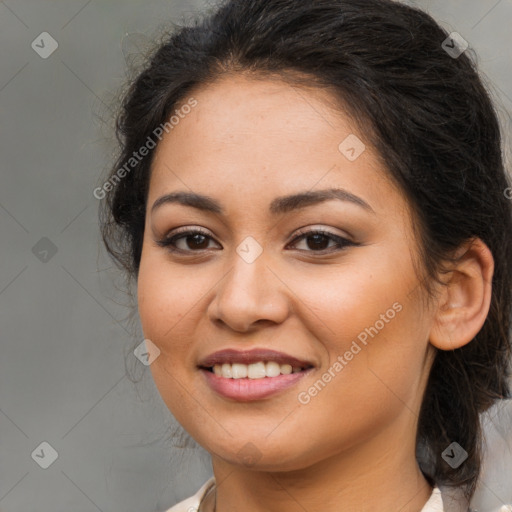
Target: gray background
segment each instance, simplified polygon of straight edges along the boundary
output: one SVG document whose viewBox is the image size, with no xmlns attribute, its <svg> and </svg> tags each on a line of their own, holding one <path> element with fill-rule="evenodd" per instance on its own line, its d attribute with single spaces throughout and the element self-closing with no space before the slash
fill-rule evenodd
<svg viewBox="0 0 512 512">
<path fill-rule="evenodd" d="M 179 449 L 171 444 L 172 419 L 155 389 L 149 370 L 130 352 L 143 339 L 136 318 L 129 318 L 129 299 L 100 244 L 97 219 L 98 201 L 92 193 L 112 159 L 111 104 L 126 75 L 126 61 L 137 60 L 137 52 L 146 47 L 145 41 L 161 33 L 162 22 L 180 22 L 208 4 L 200 1 L 84 0 L 0 0 L 0 241 L 0 510 L 5 512 L 50 511 L 160 511 L 194 492 L 211 475 L 206 452 L 193 446 Z M 458 31 L 478 53 L 481 69 L 491 82 L 507 137 L 511 127 L 508 115 L 512 108 L 511 32 L 512 0 L 428 0 L 407 2 L 429 11 L 446 29 Z M 495 511 L 504 501 L 512 502 L 511 407 L 497 421 L 498 429 L 488 426 L 489 438 L 496 451 L 486 463 L 485 476 L 474 502 L 479 511 Z M 30 455 L 45 440 L 58 452 L 58 459 L 47 469 L 42 469 Z M 58 42 L 58 50 L 43 60 L 30 45 L 45 30 Z"/>
</svg>

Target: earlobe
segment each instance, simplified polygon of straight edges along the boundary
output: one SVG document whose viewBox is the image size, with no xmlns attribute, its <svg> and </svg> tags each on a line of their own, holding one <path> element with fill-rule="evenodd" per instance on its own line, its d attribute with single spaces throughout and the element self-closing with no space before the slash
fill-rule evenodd
<svg viewBox="0 0 512 512">
<path fill-rule="evenodd" d="M 487 316 L 490 306 L 492 287 L 492 280 L 494 269 L 494 260 L 491 252 L 485 243 L 480 239 L 474 239 L 459 248 L 455 255 L 456 259 L 446 277 L 445 284 L 439 298 L 429 339 L 431 344 L 441 350 L 452 350 L 462 347 L 471 341 L 481 329 Z"/>
</svg>

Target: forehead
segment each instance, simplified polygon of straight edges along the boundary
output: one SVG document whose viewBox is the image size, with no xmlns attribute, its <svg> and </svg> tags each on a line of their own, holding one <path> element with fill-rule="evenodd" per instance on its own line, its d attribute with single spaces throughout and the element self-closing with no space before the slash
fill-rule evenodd
<svg viewBox="0 0 512 512">
<path fill-rule="evenodd" d="M 392 185 L 380 159 L 368 140 L 348 115 L 344 114 L 334 96 L 325 89 L 296 87 L 277 79 L 250 78 L 240 75 L 230 75 L 206 86 L 199 87 L 182 100 L 181 106 L 192 98 L 198 103 L 186 115 L 180 116 L 180 120 L 158 145 L 153 163 L 149 196 L 166 193 L 173 189 L 188 189 L 195 192 L 216 192 L 217 196 L 237 193 L 245 197 L 258 197 L 270 204 L 272 197 L 292 192 L 335 186 L 346 188 L 356 194 L 367 197 L 379 208 L 387 193 L 400 194 Z"/>
<path fill-rule="evenodd" d="M 356 131 L 349 117 L 341 113 L 339 104 L 334 96 L 326 90 L 313 87 L 300 87 L 292 85 L 276 77 L 254 77 L 238 74 L 224 76 L 209 85 L 202 85 L 189 94 L 199 103 L 190 114 L 190 123 L 183 123 L 183 128 L 192 128 L 203 137 L 203 143 L 223 138 L 224 142 L 233 144 L 246 142 L 248 137 L 256 136 L 274 141 L 275 145 L 282 144 L 290 137 L 302 141 L 313 141 L 316 135 L 325 136 L 328 129 L 346 131 L 350 133 Z M 213 125 L 206 125 L 214 121 Z"/>
</svg>

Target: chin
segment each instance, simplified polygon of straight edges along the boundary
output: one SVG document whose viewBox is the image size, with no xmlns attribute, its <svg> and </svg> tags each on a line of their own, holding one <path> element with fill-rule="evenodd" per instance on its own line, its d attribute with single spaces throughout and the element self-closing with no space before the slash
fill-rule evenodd
<svg viewBox="0 0 512 512">
<path fill-rule="evenodd" d="M 235 439 L 231 438 L 227 443 L 216 443 L 214 444 L 210 442 L 202 446 L 215 458 L 220 458 L 225 462 L 239 467 L 243 467 L 249 470 L 269 472 L 284 472 L 301 470 L 316 462 L 310 453 L 300 453 L 297 449 L 297 444 L 287 446 L 277 439 L 273 442 L 268 440 L 262 442 L 265 436 L 261 435 L 258 442 L 258 437 L 239 439 Z M 287 436 L 288 440 L 294 436 Z"/>
</svg>

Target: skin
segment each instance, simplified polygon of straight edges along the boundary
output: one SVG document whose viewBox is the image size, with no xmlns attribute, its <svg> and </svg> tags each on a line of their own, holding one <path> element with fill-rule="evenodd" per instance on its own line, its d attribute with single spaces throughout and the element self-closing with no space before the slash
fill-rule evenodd
<svg viewBox="0 0 512 512">
<path fill-rule="evenodd" d="M 413 235 L 411 210 L 402 192 L 391 181 L 378 154 L 350 118 L 335 107 L 329 91 L 293 87 L 277 79 L 256 79 L 239 74 L 221 79 L 192 93 L 198 104 L 160 142 L 153 162 L 138 285 L 138 304 L 144 335 L 162 351 L 150 368 L 165 404 L 190 435 L 210 453 L 217 487 L 202 506 L 203 510 L 232 511 L 420 511 L 432 492 L 415 460 L 415 440 L 419 408 L 436 348 L 446 350 L 467 344 L 482 326 L 489 307 L 493 256 L 479 239 L 461 249 L 459 263 L 443 277 L 446 286 L 438 286 L 435 300 L 428 302 L 415 269 L 419 249 Z M 228 348 L 249 349 L 258 347 L 278 350 L 313 363 L 315 367 L 300 383 L 266 399 L 244 403 L 224 398 L 211 390 L 197 366 L 200 359 L 218 350 Z M 298 402 L 298 394 L 309 389 L 349 348 L 363 330 L 374 325 L 397 302 L 402 308 L 307 405 Z M 353 203 L 334 199 L 277 215 L 269 213 L 270 202 L 279 196 L 329 188 L 345 189 L 370 205 L 371 211 Z M 171 202 L 150 211 L 158 197 L 177 191 L 205 194 L 221 203 L 224 213 L 218 214 Z M 184 253 L 174 253 L 156 243 L 181 227 L 202 228 L 210 236 L 198 251 L 190 236 L 176 242 Z M 336 251 L 336 241 L 321 237 L 327 249 L 318 251 L 307 237 L 293 241 L 302 227 L 305 232 L 318 228 L 358 243 Z M 350 133 L 366 143 L 366 150 L 354 161 L 349 161 L 337 148 Z M 256 239 L 264 252 L 250 264 L 235 251 L 248 235 Z M 254 462 L 247 466 L 242 456 L 250 449 Z"/>
</svg>

